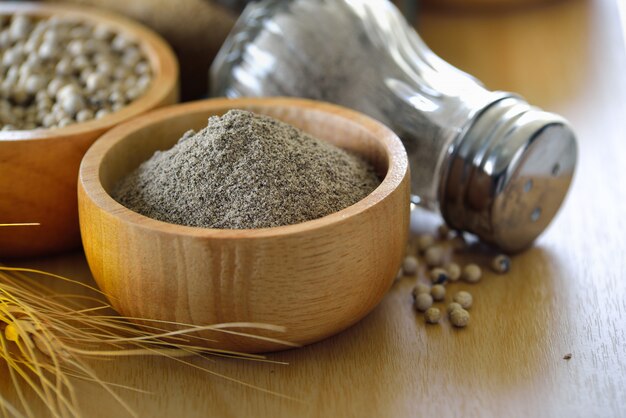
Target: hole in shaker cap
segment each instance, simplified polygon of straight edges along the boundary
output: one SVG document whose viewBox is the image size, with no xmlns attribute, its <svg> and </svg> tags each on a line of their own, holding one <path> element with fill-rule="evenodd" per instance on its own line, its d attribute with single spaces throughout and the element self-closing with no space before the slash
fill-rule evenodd
<svg viewBox="0 0 626 418">
<path fill-rule="evenodd" d="M 557 163 L 552 167 L 551 173 L 553 176 L 557 176 L 559 173 L 560 169 L 560 165 L 561 164 Z"/>
<path fill-rule="evenodd" d="M 533 185 L 533 183 L 532 179 L 526 182 L 524 186 L 524 192 L 528 192 L 532 189 Z"/>
<path fill-rule="evenodd" d="M 531 214 L 531 220 L 534 222 L 538 220 L 541 214 L 541 209 L 540 207 L 536 207 Z"/>
</svg>

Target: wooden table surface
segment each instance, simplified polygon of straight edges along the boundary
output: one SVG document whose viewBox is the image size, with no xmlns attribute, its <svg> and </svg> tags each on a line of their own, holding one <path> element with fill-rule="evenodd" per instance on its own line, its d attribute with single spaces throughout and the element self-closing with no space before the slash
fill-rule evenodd
<svg viewBox="0 0 626 418">
<path fill-rule="evenodd" d="M 579 135 L 580 160 L 572 192 L 559 216 L 533 248 L 514 258 L 512 272 L 502 277 L 488 273 L 478 285 L 455 284 L 453 289 L 469 289 L 476 297 L 469 328 L 453 330 L 447 321 L 431 327 L 412 309 L 410 292 L 416 280 L 406 278 L 395 284 L 378 308 L 356 326 L 321 343 L 268 356 L 289 365 L 256 363 L 234 360 L 193 360 L 214 371 L 298 399 L 289 401 L 164 359 L 140 358 L 100 362 L 93 365 L 103 379 L 139 388 L 149 393 L 119 392 L 142 417 L 387 417 L 440 416 L 609 417 L 626 416 L 626 52 L 616 0 L 579 1 L 574 0 L 502 14 L 425 12 L 419 18 L 419 29 L 426 42 L 443 58 L 483 80 L 489 88 L 520 92 L 532 103 L 568 117 Z M 77 383 L 85 417 L 122 417 L 126 414 L 111 398 L 89 383 Z M 45 259 L 19 262 L 87 281 L 91 276 L 81 253 Z M 433 223 L 426 216 L 415 214 L 416 229 L 429 229 Z M 10 392 L 6 372 L 0 378 L 0 390 Z"/>
</svg>

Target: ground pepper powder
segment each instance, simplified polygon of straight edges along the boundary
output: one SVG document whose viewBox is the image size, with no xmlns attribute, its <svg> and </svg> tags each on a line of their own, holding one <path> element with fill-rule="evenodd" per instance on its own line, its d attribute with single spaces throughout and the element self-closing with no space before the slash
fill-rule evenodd
<svg viewBox="0 0 626 418">
<path fill-rule="evenodd" d="M 171 223 L 190 226 L 227 229 L 245 229 L 271 227 L 293 224 L 319 218 L 345 208 L 364 198 L 378 186 L 380 181 L 371 165 L 361 158 L 314 137 L 288 124 L 243 110 L 232 110 L 221 117 L 211 117 L 206 128 L 198 132 L 189 131 L 169 150 L 159 151 L 118 184 L 113 193 L 114 199 L 132 210 L 152 218 Z"/>
</svg>

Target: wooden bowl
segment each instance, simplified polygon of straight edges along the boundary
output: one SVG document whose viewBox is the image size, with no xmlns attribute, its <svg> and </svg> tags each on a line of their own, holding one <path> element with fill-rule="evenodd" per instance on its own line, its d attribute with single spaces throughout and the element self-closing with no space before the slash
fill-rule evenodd
<svg viewBox="0 0 626 418">
<path fill-rule="evenodd" d="M 73 17 L 89 22 L 106 24 L 115 30 L 137 40 L 151 63 L 154 76 L 152 84 L 144 95 L 119 111 L 100 119 L 56 129 L 0 132 L 0 224 L 38 222 L 42 226 L 18 227 L 1 227 L 0 232 L 0 257 L 15 257 L 32 256 L 59 252 L 79 246 L 80 240 L 77 211 L 76 186 L 79 166 L 84 153 L 97 138 L 115 125 L 154 108 L 175 103 L 178 98 L 178 66 L 175 56 L 169 47 L 159 36 L 142 26 L 122 17 L 92 9 L 71 6 L 47 5 L 36 3 L 0 3 L 0 15 L 11 15 L 17 12 L 36 17 L 47 17 L 54 15 Z"/>
<path fill-rule="evenodd" d="M 96 281 L 117 311 L 128 317 L 154 319 L 200 325 L 236 322 L 265 323 L 287 327 L 285 334 L 267 332 L 260 334 L 302 344 L 314 342 L 339 332 L 359 320 L 377 305 L 392 283 L 405 252 L 409 220 L 409 172 L 405 150 L 396 135 L 383 125 L 359 113 L 330 104 L 292 98 L 250 99 L 214 99 L 164 108 L 139 117 L 108 132 L 88 150 L 80 168 L 78 195 L 81 231 L 87 259 Z M 245 109 L 282 120 L 343 148 L 360 154 L 374 165 L 383 180 L 380 186 L 363 200 L 336 213 L 308 222 L 272 228 L 243 230 L 197 228 L 165 223 L 135 213 L 115 201 L 109 193 L 120 180 L 159 150 L 171 148 L 185 131 L 205 127 L 209 115 L 220 115 L 233 108 Z M 207 345 L 249 352 L 276 350 L 286 346 L 270 342 L 221 334 L 203 333 L 204 337 L 217 339 Z"/>
</svg>

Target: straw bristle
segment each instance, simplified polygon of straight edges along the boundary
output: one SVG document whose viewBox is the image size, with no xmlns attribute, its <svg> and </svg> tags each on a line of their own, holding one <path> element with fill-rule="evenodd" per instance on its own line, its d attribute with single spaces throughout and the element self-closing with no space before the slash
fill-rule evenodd
<svg viewBox="0 0 626 418">
<path fill-rule="evenodd" d="M 191 363 L 183 358 L 190 356 L 225 356 L 260 361 L 269 361 L 262 356 L 201 347 L 193 344 L 200 339 L 195 333 L 209 330 L 261 339 L 291 346 L 296 345 L 269 338 L 242 333 L 233 329 L 248 328 L 281 332 L 284 328 L 265 324 L 239 323 L 197 326 L 162 321 L 142 320 L 145 325 L 140 330 L 131 321 L 139 318 L 126 318 L 108 314 L 111 307 L 97 298 L 74 295 L 56 295 L 25 273 L 44 275 L 71 282 L 81 286 L 88 286 L 61 276 L 31 269 L 11 268 L 0 265 L 0 359 L 8 365 L 9 371 L 20 405 L 11 405 L 0 392 L 0 416 L 34 416 L 23 392 L 23 387 L 29 387 L 46 406 L 53 417 L 80 417 L 76 394 L 70 378 L 80 378 L 97 383 L 128 411 L 131 416 L 136 416 L 114 389 L 117 385 L 102 381 L 90 368 L 87 361 L 93 358 L 154 355 L 166 357 L 204 371 L 283 398 L 287 396 L 228 377 Z M 85 301 L 98 301 L 100 305 L 87 307 Z"/>
</svg>

